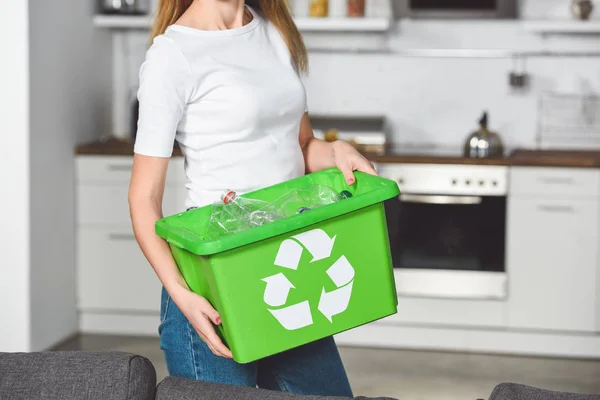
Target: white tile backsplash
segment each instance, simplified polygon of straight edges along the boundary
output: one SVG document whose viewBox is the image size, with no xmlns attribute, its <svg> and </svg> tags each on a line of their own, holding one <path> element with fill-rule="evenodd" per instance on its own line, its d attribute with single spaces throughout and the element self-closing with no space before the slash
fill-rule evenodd
<svg viewBox="0 0 600 400">
<path fill-rule="evenodd" d="M 310 52 L 310 76 L 305 79 L 311 112 L 322 115 L 375 116 L 385 115 L 393 132 L 392 141 L 459 146 L 469 132 L 475 128 L 482 110 L 490 111 L 490 128 L 499 132 L 509 147 L 535 145 L 538 95 L 543 89 L 573 93 L 600 92 L 600 57 L 586 58 L 547 57 L 527 59 L 526 70 L 531 75 L 531 87 L 523 93 L 514 93 L 508 86 L 508 74 L 514 66 L 510 58 L 481 59 L 475 58 L 430 58 L 408 57 L 395 53 L 404 49 L 490 49 L 516 51 L 590 51 L 600 53 L 599 36 L 544 36 L 526 32 L 520 21 L 399 21 L 388 35 L 366 34 L 304 34 L 309 49 L 369 49 L 369 54 Z M 114 124 L 117 134 L 127 134 L 129 127 L 128 103 L 132 88 L 136 87 L 138 71 L 149 43 L 149 32 L 133 31 L 119 36 L 115 57 L 115 69 L 119 63 L 123 71 L 115 74 L 114 87 L 115 91 Z M 522 0 L 521 13 L 527 19 L 570 18 L 568 0 Z"/>
<path fill-rule="evenodd" d="M 532 146 L 535 141 L 537 117 L 537 100 L 539 92 L 547 90 L 569 93 L 600 92 L 600 62 L 596 59 L 587 60 L 567 58 L 530 60 L 525 70 L 532 76 L 529 90 L 523 93 L 513 93 L 507 84 L 508 76 L 513 64 L 511 59 L 446 59 L 410 58 L 391 55 L 372 55 L 368 56 L 312 54 L 311 59 L 312 73 L 305 83 L 309 96 L 309 109 L 320 114 L 348 115 L 361 114 L 386 116 L 394 133 L 394 142 L 433 143 L 444 145 L 459 145 L 470 131 L 476 128 L 478 119 L 483 109 L 490 112 L 490 128 L 499 132 L 509 146 Z"/>
</svg>

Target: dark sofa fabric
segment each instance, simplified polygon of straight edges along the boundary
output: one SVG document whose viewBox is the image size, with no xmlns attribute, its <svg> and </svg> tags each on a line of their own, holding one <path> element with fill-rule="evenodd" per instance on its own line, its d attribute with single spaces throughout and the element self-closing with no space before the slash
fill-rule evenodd
<svg viewBox="0 0 600 400">
<path fill-rule="evenodd" d="M 348 398 L 342 397 L 302 396 L 294 394 L 240 386 L 229 386 L 203 382 L 199 382 L 175 377 L 166 377 L 159 385 L 157 391 L 156 400 L 349 400 Z M 371 400 L 393 400 L 395 399 L 379 398 Z M 367 398 L 359 397 L 355 400 L 367 400 Z"/>
<path fill-rule="evenodd" d="M 29 400 L 33 399 L 56 400 L 146 400 L 154 399 L 156 390 L 156 374 L 153 364 L 147 359 L 137 355 L 115 352 L 96 352 L 71 351 L 65 352 L 15 353 L 0 353 L 0 400 Z"/>
<path fill-rule="evenodd" d="M 489 400 L 600 400 L 600 395 L 588 395 L 550 391 L 524 385 L 512 383 L 503 383 L 495 387 L 492 393 Z"/>
</svg>

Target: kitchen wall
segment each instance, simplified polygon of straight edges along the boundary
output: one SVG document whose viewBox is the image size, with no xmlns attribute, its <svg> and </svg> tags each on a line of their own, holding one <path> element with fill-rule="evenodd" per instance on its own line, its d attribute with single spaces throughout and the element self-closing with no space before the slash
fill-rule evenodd
<svg viewBox="0 0 600 400">
<path fill-rule="evenodd" d="M 30 168 L 31 277 L 31 300 L 32 348 L 43 349 L 77 331 L 78 323 L 75 305 L 75 174 L 73 150 L 76 143 L 90 139 L 106 128 L 107 116 L 110 112 L 110 76 L 106 75 L 111 68 L 110 33 L 95 30 L 89 21 L 95 6 L 87 1 L 58 0 L 50 2 L 46 0 L 29 0 L 30 46 L 30 82 L 32 95 L 30 101 Z"/>
<path fill-rule="evenodd" d="M 539 94 L 546 91 L 562 93 L 600 93 L 600 57 L 535 57 L 527 59 L 524 68 L 531 77 L 531 84 L 527 91 L 513 91 L 508 84 L 508 74 L 515 66 L 515 61 L 507 54 L 484 58 L 468 53 L 453 57 L 412 57 L 401 53 L 406 49 L 491 49 L 524 52 L 556 52 L 583 51 L 600 52 L 600 42 L 595 35 L 545 35 L 529 32 L 522 21 L 417 21 L 400 20 L 388 35 L 370 34 L 304 34 L 310 52 L 311 73 L 305 82 L 309 97 L 309 107 L 312 114 L 344 116 L 349 115 L 383 115 L 388 119 L 393 142 L 418 145 L 431 144 L 458 147 L 469 132 L 475 128 L 482 110 L 489 110 L 491 128 L 499 132 L 509 147 L 535 145 L 537 127 Z M 118 77 L 114 85 L 123 87 L 130 91 L 137 81 L 137 71 L 142 61 L 148 40 L 147 32 L 137 31 L 119 37 L 115 47 L 124 60 L 128 72 Z M 571 19 L 567 0 L 528 0 L 521 3 L 521 15 L 524 20 Z M 124 134 L 129 128 L 127 109 L 120 104 L 116 109 L 114 126 L 117 134 Z M 131 94 L 121 91 L 120 98 Z M 599 19 L 600 13 L 596 11 L 594 18 Z"/>
<path fill-rule="evenodd" d="M 27 2 L 11 2 L 3 10 L 0 20 L 0 33 L 12 39 L 5 43 L 0 71 L 0 130 L 2 137 L 0 148 L 0 176 L 4 191 L 0 204 L 4 214 L 0 236 L 0 314 L 2 321 L 0 332 L 0 351 L 29 351 L 46 349 L 78 331 L 75 292 L 75 178 L 74 147 L 76 143 L 92 139 L 109 129 L 106 122 L 110 120 L 112 46 L 110 32 L 95 30 L 90 21 L 95 7 L 89 2 L 31 0 Z"/>
</svg>

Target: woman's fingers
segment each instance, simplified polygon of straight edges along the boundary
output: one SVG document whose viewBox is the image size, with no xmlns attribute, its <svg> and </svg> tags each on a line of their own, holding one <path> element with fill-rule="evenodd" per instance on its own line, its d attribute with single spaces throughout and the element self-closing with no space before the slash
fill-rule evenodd
<svg viewBox="0 0 600 400">
<path fill-rule="evenodd" d="M 200 324 L 201 325 L 198 333 L 205 342 L 209 348 L 215 355 L 226 358 L 232 358 L 231 352 L 222 342 L 216 333 L 214 328 L 206 318 L 205 321 Z"/>
<path fill-rule="evenodd" d="M 215 329 L 211 325 L 210 328 L 205 334 L 208 341 L 212 346 L 217 355 L 227 358 L 231 359 L 232 355 L 231 351 L 225 346 L 219 337 L 216 333 Z"/>
<path fill-rule="evenodd" d="M 346 164 L 344 165 L 338 167 L 338 168 L 342 173 L 345 179 L 347 184 L 350 185 L 354 184 L 355 180 L 355 178 L 353 172 L 354 170 L 350 164 Z"/>
<path fill-rule="evenodd" d="M 201 312 L 212 321 L 212 323 L 216 325 L 220 325 L 221 321 L 220 317 L 218 313 L 210 303 L 203 297 L 202 296 L 200 300 L 201 304 Z"/>
<path fill-rule="evenodd" d="M 197 333 L 202 340 L 209 348 L 212 353 L 217 356 L 221 357 L 221 355 L 216 351 L 212 345 L 208 340 L 204 334 L 199 331 L 197 331 Z"/>
</svg>

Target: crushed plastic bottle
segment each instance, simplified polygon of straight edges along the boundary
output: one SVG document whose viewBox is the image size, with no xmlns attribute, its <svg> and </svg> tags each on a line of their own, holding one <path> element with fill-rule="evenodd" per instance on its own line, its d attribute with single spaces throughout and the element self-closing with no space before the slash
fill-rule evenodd
<svg viewBox="0 0 600 400">
<path fill-rule="evenodd" d="M 207 234 L 212 237 L 217 237 L 226 234 L 234 233 L 242 231 L 266 224 L 282 218 L 282 216 L 274 211 L 265 209 L 270 203 L 258 200 L 245 198 L 238 196 L 236 192 L 232 190 L 228 190 L 222 194 L 221 201 L 213 204 L 211 216 L 208 225 Z"/>
<path fill-rule="evenodd" d="M 208 236 L 215 238 L 227 234 L 239 232 L 276 221 L 285 218 L 311 211 L 316 208 L 335 203 L 341 200 L 352 196 L 349 192 L 345 191 L 338 193 L 329 187 L 322 185 L 313 185 L 292 190 L 270 203 L 238 196 L 234 190 L 228 190 L 222 194 L 221 201 L 213 204 L 212 211 L 207 230 Z"/>
<path fill-rule="evenodd" d="M 314 185 L 295 189 L 285 194 L 274 201 L 267 206 L 266 210 L 279 213 L 285 217 L 289 217 L 298 214 L 304 213 L 319 207 L 335 203 L 341 200 L 341 196 L 336 191 L 324 185 Z"/>
</svg>

